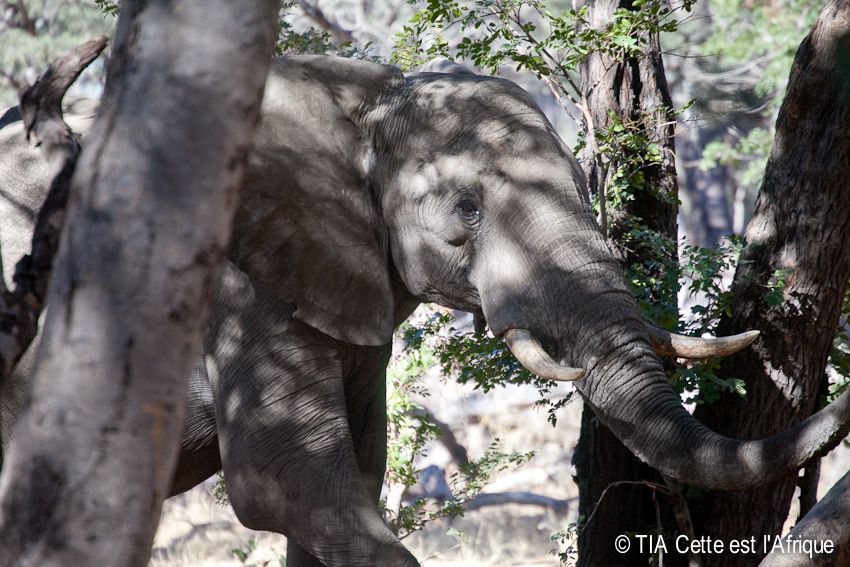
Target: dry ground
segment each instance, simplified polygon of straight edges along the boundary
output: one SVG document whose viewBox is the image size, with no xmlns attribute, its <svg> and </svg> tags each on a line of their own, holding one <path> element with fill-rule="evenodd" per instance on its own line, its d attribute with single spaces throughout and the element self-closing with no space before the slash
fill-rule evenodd
<svg viewBox="0 0 850 567">
<path fill-rule="evenodd" d="M 575 499 L 578 491 L 571 477 L 570 459 L 578 434 L 580 403 L 574 402 L 561 412 L 557 428 L 547 424 L 545 413 L 532 407 L 537 393 L 531 388 L 512 387 L 485 394 L 451 383 L 442 383 L 431 377 L 429 386 L 432 394 L 426 405 L 440 419 L 450 424 L 458 440 L 467 447 L 473 457 L 481 454 L 495 437 L 499 437 L 505 450 L 521 452 L 536 450 L 538 455 L 524 467 L 500 476 L 486 488 L 488 492 L 525 490 L 560 499 Z M 566 515 L 531 505 L 508 505 L 489 507 L 469 512 L 465 518 L 438 521 L 425 530 L 405 538 L 405 543 L 426 567 L 521 566 L 557 566 L 550 535 L 576 519 L 576 502 L 571 500 Z M 219 567 L 244 565 L 278 567 L 286 549 L 285 538 L 279 535 L 248 530 L 239 524 L 230 508 L 217 505 L 211 494 L 212 480 L 167 502 L 157 537 L 151 567 Z M 844 444 L 830 454 L 824 462 L 820 489 L 821 495 L 850 467 L 850 449 Z M 448 460 L 447 452 L 437 445 L 430 452 L 426 462 L 443 466 Z M 451 528 L 462 533 L 464 540 L 446 532 Z M 248 552 L 243 563 L 234 549 Z"/>
</svg>

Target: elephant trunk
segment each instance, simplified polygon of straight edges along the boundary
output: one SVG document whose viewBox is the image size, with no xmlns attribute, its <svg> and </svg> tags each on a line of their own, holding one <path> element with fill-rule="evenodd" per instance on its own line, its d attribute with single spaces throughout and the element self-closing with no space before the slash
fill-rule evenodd
<svg viewBox="0 0 850 567">
<path fill-rule="evenodd" d="M 587 369 L 588 379 L 577 383 L 578 389 L 600 419 L 635 455 L 663 474 L 689 484 L 710 488 L 736 490 L 774 480 L 799 469 L 812 459 L 823 455 L 850 432 L 850 391 L 825 409 L 792 428 L 772 437 L 759 440 L 738 440 L 725 437 L 710 430 L 688 413 L 668 381 L 657 360 L 646 344 L 624 344 L 608 358 L 599 361 Z"/>
<path fill-rule="evenodd" d="M 487 271 L 487 285 L 482 288 L 482 306 L 492 331 L 499 335 L 533 335 L 540 348 L 533 350 L 531 359 L 537 362 L 530 370 L 555 367 L 558 373 L 574 379 L 583 370 L 585 376 L 574 384 L 602 422 L 638 457 L 665 475 L 690 484 L 717 489 L 739 489 L 780 478 L 827 452 L 850 432 L 850 392 L 843 394 L 835 403 L 791 429 L 763 440 L 735 440 L 712 432 L 686 411 L 664 372 L 653 347 L 658 348 L 658 333 L 648 330 L 616 264 L 591 218 L 582 222 L 586 230 L 561 231 L 536 258 L 518 252 L 509 258 L 525 258 L 495 265 Z M 524 267 L 530 269 L 533 285 L 515 286 Z M 754 333 L 738 336 L 735 348 L 756 338 Z M 576 255 L 576 242 L 583 245 L 583 258 Z M 703 345 L 690 353 L 698 356 Z"/>
</svg>

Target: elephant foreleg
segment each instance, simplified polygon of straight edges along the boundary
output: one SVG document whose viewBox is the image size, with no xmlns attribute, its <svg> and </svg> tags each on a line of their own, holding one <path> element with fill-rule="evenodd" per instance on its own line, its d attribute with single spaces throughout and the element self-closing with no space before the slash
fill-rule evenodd
<svg viewBox="0 0 850 567">
<path fill-rule="evenodd" d="M 418 565 L 384 523 L 360 471 L 348 422 L 345 391 L 346 361 L 340 343 L 294 319 L 292 306 L 283 305 L 272 294 L 267 296 L 234 273 L 225 281 L 221 305 L 234 308 L 216 315 L 207 364 L 215 403 L 221 457 L 230 500 L 241 522 L 251 528 L 283 533 L 328 567 L 414 566 Z"/>
<path fill-rule="evenodd" d="M 345 379 L 344 388 L 349 426 L 360 472 L 366 489 L 373 504 L 378 505 L 386 464 L 386 367 L 392 348 L 388 345 L 384 347 L 361 348 L 346 357 L 347 375 Z M 324 564 L 294 541 L 290 540 L 287 545 L 287 565 L 291 567 L 324 567 Z"/>
</svg>

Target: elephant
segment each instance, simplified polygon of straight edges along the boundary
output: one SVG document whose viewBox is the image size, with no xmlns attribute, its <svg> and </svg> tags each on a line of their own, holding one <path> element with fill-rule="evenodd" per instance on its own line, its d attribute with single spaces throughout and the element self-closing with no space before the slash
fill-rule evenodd
<svg viewBox="0 0 850 567">
<path fill-rule="evenodd" d="M 232 507 L 244 525 L 289 536 L 288 565 L 411 566 L 419 564 L 382 521 L 376 506 L 386 461 L 385 369 L 390 356 L 392 332 L 422 302 L 433 302 L 483 318 L 494 335 L 504 337 L 520 362 L 543 377 L 575 381 L 576 389 L 600 419 L 637 456 L 672 479 L 709 488 L 739 489 L 780 477 L 832 448 L 850 429 L 850 393 L 787 432 L 763 440 L 743 441 L 720 436 L 693 419 L 668 381 L 657 353 L 688 356 L 725 355 L 751 342 L 757 333 L 716 340 L 681 337 L 651 328 L 644 321 L 593 214 L 580 165 L 533 100 L 515 83 L 444 64 L 404 75 L 392 65 L 323 56 L 291 56 L 275 60 L 266 85 L 261 120 L 249 158 L 230 247 L 201 352 L 192 375 L 181 452 L 172 492 L 182 492 L 223 468 Z M 0 121 L 3 262 L 9 264 L 7 217 L 16 217 L 22 227 L 44 194 L 46 182 L 31 149 L 25 148 L 13 110 Z M 91 105 L 68 120 L 84 133 L 94 111 Z M 5 386 L 4 397 L 19 400 L 26 377 Z"/>
</svg>

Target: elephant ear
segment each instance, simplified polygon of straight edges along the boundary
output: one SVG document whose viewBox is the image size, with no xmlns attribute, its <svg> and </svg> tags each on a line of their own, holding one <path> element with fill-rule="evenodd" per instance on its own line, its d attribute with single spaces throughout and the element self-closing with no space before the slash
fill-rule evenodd
<svg viewBox="0 0 850 567">
<path fill-rule="evenodd" d="M 316 56 L 302 56 L 277 59 L 267 81 L 261 122 L 249 162 L 234 229 L 231 260 L 250 277 L 272 288 L 283 300 L 295 303 L 297 318 L 337 339 L 361 345 L 381 345 L 392 341 L 394 301 L 388 240 L 370 181 L 370 167 L 375 158 L 370 136 L 365 126 L 366 116 L 382 115 L 379 105 L 388 103 L 394 93 L 405 86 L 403 77 L 396 68 L 362 61 Z"/>
</svg>

